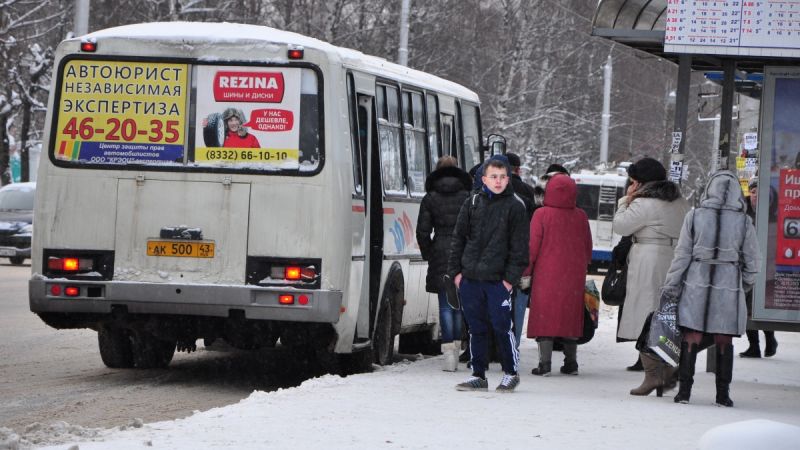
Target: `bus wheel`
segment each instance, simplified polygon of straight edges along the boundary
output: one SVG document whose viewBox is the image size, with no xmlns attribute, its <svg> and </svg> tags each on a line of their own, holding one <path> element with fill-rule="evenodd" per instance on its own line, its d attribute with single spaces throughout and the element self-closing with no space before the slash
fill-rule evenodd
<svg viewBox="0 0 800 450">
<path fill-rule="evenodd" d="M 167 366 L 173 358 L 176 347 L 176 341 L 170 341 L 162 340 L 148 333 L 140 331 L 136 331 L 132 333 L 132 350 L 134 363 L 135 367 L 140 369 L 163 368 Z"/>
<path fill-rule="evenodd" d="M 11 264 L 16 265 L 22 265 L 24 262 L 25 258 L 21 256 L 15 256 L 9 258 Z"/>
<path fill-rule="evenodd" d="M 373 352 L 366 350 L 355 351 L 350 354 L 343 354 L 339 356 L 340 375 L 344 376 L 362 373 L 367 373 L 372 371 L 372 365 L 374 357 Z"/>
<path fill-rule="evenodd" d="M 417 332 L 401 334 L 399 338 L 398 352 L 402 354 L 421 354 L 431 356 L 441 355 L 441 346 L 440 342 L 433 339 L 431 329 L 417 331 Z"/>
<path fill-rule="evenodd" d="M 104 364 L 110 368 L 130 368 L 134 367 L 134 363 L 131 340 L 128 331 L 124 329 L 105 326 L 98 330 L 98 341 L 101 358 Z"/>
<path fill-rule="evenodd" d="M 381 305 L 376 324 L 373 345 L 374 362 L 382 366 L 392 364 L 394 353 L 394 335 L 392 331 L 392 307 L 388 298 L 384 298 Z"/>
</svg>

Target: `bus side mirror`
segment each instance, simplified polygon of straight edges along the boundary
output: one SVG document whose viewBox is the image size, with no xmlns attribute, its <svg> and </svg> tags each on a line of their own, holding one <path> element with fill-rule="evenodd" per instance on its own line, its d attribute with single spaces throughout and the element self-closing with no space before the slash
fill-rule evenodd
<svg viewBox="0 0 800 450">
<path fill-rule="evenodd" d="M 504 136 L 496 134 L 491 134 L 487 136 L 486 143 L 484 147 L 485 158 L 487 158 L 496 155 L 504 155 L 506 152 L 506 139 Z"/>
<path fill-rule="evenodd" d="M 491 144 L 491 154 L 494 155 L 505 154 L 506 152 L 506 142 L 504 141 L 496 141 Z"/>
</svg>

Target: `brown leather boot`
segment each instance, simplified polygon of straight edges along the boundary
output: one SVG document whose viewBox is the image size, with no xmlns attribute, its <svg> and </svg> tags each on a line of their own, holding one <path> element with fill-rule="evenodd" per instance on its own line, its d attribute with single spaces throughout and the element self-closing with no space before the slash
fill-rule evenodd
<svg viewBox="0 0 800 450">
<path fill-rule="evenodd" d="M 643 396 L 649 395 L 654 389 L 658 397 L 662 397 L 663 393 L 664 377 L 664 363 L 657 357 L 644 352 L 640 352 L 640 357 L 645 374 L 645 378 L 640 386 L 630 391 L 630 395 Z"/>
</svg>

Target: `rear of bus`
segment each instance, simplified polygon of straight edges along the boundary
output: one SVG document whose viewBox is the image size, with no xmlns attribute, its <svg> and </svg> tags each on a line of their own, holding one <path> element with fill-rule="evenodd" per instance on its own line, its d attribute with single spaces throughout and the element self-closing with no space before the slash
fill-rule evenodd
<svg viewBox="0 0 800 450">
<path fill-rule="evenodd" d="M 350 258 L 350 234 L 340 226 L 350 217 L 350 187 L 336 181 L 337 156 L 326 150 L 326 105 L 323 86 L 341 81 L 335 73 L 329 74 L 329 55 L 314 47 L 322 42 L 267 28 L 228 24 L 192 24 L 170 23 L 121 27 L 62 42 L 57 51 L 45 133 L 47 149 L 40 164 L 30 287 L 30 308 L 55 328 L 90 328 L 98 331 L 101 357 L 108 367 L 163 367 L 169 363 L 175 349 L 192 350 L 199 337 L 210 341 L 221 338 L 242 349 L 274 345 L 277 340 L 300 347 L 314 340 L 332 350 L 338 328 L 352 328 L 342 316 L 347 265 L 338 263 L 335 256 Z"/>
</svg>

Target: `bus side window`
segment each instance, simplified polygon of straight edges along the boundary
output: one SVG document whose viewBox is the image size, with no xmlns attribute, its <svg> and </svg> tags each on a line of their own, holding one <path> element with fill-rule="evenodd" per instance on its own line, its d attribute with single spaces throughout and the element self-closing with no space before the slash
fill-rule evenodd
<svg viewBox="0 0 800 450">
<path fill-rule="evenodd" d="M 451 155 L 457 157 L 457 153 L 455 139 L 454 116 L 447 114 L 440 114 L 441 121 L 442 133 L 442 151 L 443 155 Z"/>
<path fill-rule="evenodd" d="M 398 88 L 379 84 L 376 89 L 377 93 L 378 125 L 381 170 L 384 189 L 387 195 L 406 196 L 407 194 L 403 172 L 401 152 L 401 126 L 400 122 Z"/>
<path fill-rule="evenodd" d="M 426 139 L 425 135 L 426 131 L 424 123 L 424 119 L 423 98 L 421 94 L 416 92 L 404 92 L 403 117 L 404 132 L 408 174 L 408 182 L 412 196 L 414 195 L 421 196 L 425 194 L 426 160 L 425 143 Z"/>
<path fill-rule="evenodd" d="M 464 103 L 460 107 L 461 117 L 461 128 L 463 132 L 463 141 L 464 157 L 465 163 L 464 167 L 468 168 L 472 167 L 480 162 L 480 157 L 481 145 L 479 115 L 477 106 Z"/>
<path fill-rule="evenodd" d="M 359 195 L 363 195 L 363 186 L 364 174 L 362 164 L 362 148 L 361 130 L 359 124 L 358 116 L 359 112 L 355 92 L 353 76 L 350 72 L 347 76 L 347 83 L 350 129 L 352 154 L 354 185 L 354 194 Z"/>
<path fill-rule="evenodd" d="M 430 148 L 429 158 L 430 164 L 429 171 L 433 171 L 439 158 L 442 156 L 439 135 L 439 113 L 438 98 L 432 94 L 427 94 L 426 99 L 427 125 L 429 150 Z"/>
</svg>

